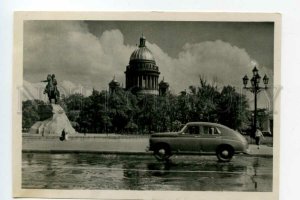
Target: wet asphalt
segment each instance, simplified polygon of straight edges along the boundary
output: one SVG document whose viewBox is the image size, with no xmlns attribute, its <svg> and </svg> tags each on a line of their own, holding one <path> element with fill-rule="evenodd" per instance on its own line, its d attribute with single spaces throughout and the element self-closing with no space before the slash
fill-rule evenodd
<svg viewBox="0 0 300 200">
<path fill-rule="evenodd" d="M 22 188 L 35 189 L 65 189 L 132 190 L 158 190 L 167 191 L 171 190 L 180 191 L 253 191 L 268 192 L 272 191 L 273 167 L 272 168 L 273 157 L 245 156 L 236 155 L 231 162 L 225 163 L 219 162 L 215 156 L 179 155 L 171 157 L 171 162 L 159 162 L 151 155 L 129 155 L 84 153 L 64 153 L 60 154 L 42 153 L 22 153 Z"/>
</svg>

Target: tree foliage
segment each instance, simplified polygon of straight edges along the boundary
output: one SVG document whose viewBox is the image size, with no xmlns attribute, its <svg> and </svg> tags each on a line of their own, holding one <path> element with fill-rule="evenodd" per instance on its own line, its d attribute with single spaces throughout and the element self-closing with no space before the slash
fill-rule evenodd
<svg viewBox="0 0 300 200">
<path fill-rule="evenodd" d="M 44 102 L 40 100 L 28 100 L 22 102 L 22 126 L 23 130 L 28 130 L 35 122 L 47 119 L 52 116 L 52 111 L 50 105 L 49 105 Z"/>
<path fill-rule="evenodd" d="M 62 98 L 60 105 L 63 105 L 68 117 L 76 127 L 77 131 L 81 132 L 104 133 L 119 133 L 128 132 L 145 133 L 169 131 L 176 131 L 180 129 L 181 125 L 191 121 L 199 121 L 218 122 L 234 129 L 242 129 L 249 125 L 249 117 L 250 113 L 247 98 L 237 92 L 233 86 L 225 86 L 221 89 L 214 85 L 207 82 L 204 78 L 200 77 L 200 82 L 198 86 L 190 86 L 188 91 L 184 91 L 177 95 L 169 93 L 163 96 L 149 95 L 134 95 L 129 91 L 125 91 L 122 89 L 118 89 L 112 92 L 94 90 L 90 96 L 86 97 L 80 94 L 75 94 Z M 35 122 L 49 117 L 49 109 L 44 102 L 36 100 L 23 102 L 23 119 L 22 124 L 24 128 L 29 128 Z"/>
</svg>

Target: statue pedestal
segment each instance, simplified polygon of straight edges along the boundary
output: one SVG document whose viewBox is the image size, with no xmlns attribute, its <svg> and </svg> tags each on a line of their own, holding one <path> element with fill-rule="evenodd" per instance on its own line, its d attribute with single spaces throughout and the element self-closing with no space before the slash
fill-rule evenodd
<svg viewBox="0 0 300 200">
<path fill-rule="evenodd" d="M 75 134 L 76 132 L 74 128 L 72 126 L 62 107 L 61 106 L 56 104 L 52 104 L 52 110 L 53 116 L 47 120 L 41 121 L 36 122 L 30 129 L 29 133 L 34 134 L 41 134 L 42 136 L 51 135 L 56 135 L 61 136 L 63 130 L 65 131 L 66 135 L 71 134 Z"/>
</svg>

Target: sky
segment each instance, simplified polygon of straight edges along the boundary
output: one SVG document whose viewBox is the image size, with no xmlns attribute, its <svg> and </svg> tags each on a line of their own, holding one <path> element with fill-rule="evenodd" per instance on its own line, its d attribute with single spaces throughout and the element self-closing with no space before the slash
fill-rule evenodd
<svg viewBox="0 0 300 200">
<path fill-rule="evenodd" d="M 142 34 L 146 37 L 147 41 L 146 45 L 152 52 L 161 73 L 159 79 L 169 82 L 171 91 L 176 94 L 192 85 L 199 85 L 199 76 L 205 77 L 208 81 L 217 84 L 220 88 L 225 85 L 234 85 L 240 92 L 242 85 L 242 77 L 246 74 L 251 78 L 253 65 L 257 66 L 261 75 L 267 74 L 270 78 L 270 86 L 272 86 L 273 76 L 274 24 L 270 22 L 192 22 L 148 21 L 36 21 L 24 21 L 24 55 L 23 59 L 24 73 L 24 85 L 31 94 L 36 93 L 36 88 L 45 86 L 40 81 L 46 79 L 47 74 L 55 74 L 62 93 L 82 92 L 88 95 L 93 87 L 98 90 L 108 89 L 108 83 L 115 77 L 125 87 L 125 76 L 124 72 L 128 64 L 131 53 L 136 49 Z M 270 93 L 262 93 L 266 105 L 266 97 L 270 97 Z"/>
</svg>

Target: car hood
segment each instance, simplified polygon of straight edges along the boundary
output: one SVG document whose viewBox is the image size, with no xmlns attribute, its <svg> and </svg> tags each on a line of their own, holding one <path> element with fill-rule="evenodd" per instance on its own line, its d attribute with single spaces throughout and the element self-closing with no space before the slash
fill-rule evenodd
<svg viewBox="0 0 300 200">
<path fill-rule="evenodd" d="M 179 132 L 163 132 L 161 133 L 155 133 L 150 136 L 152 137 L 174 137 L 178 136 Z"/>
</svg>

